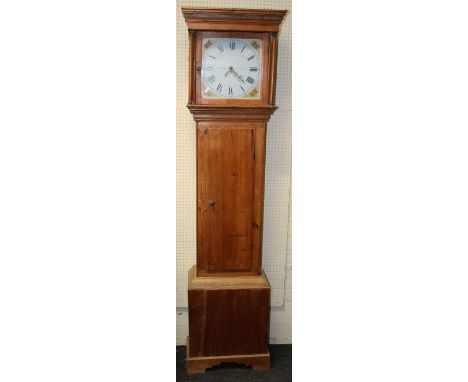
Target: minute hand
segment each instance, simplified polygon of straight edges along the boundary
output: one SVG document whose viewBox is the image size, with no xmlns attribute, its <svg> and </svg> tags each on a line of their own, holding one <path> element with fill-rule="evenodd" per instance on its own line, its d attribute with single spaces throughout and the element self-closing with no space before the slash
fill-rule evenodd
<svg viewBox="0 0 468 382">
<path fill-rule="evenodd" d="M 233 70 L 235 69 L 230 69 L 230 71 L 234 76 L 236 78 L 243 83 L 245 83 L 245 82 L 241 75 L 239 75 Z"/>
</svg>

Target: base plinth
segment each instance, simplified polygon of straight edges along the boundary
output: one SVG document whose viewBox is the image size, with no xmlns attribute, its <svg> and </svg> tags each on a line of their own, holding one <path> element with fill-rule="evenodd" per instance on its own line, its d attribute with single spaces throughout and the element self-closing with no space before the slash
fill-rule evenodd
<svg viewBox="0 0 468 382">
<path fill-rule="evenodd" d="M 270 286 L 264 274 L 256 276 L 208 277 L 197 277 L 195 266 L 189 273 L 188 301 L 189 305 L 189 336 L 187 340 L 187 372 L 192 373 L 202 373 L 207 369 L 222 363 L 231 362 L 243 364 L 250 366 L 255 370 L 262 370 L 270 368 L 270 356 L 268 347 L 269 337 Z"/>
<path fill-rule="evenodd" d="M 270 353 L 260 354 L 235 355 L 221 356 L 191 357 L 189 351 L 189 338 L 187 338 L 187 361 L 186 365 L 188 373 L 192 374 L 197 373 L 204 373 L 208 369 L 223 363 L 237 363 L 251 366 L 254 371 L 266 370 L 270 368 Z"/>
</svg>

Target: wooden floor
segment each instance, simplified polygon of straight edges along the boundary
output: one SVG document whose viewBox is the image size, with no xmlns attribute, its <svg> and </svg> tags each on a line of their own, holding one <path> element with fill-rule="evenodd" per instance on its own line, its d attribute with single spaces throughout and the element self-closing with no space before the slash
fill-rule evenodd
<svg viewBox="0 0 468 382">
<path fill-rule="evenodd" d="M 271 363 L 271 369 L 263 371 L 254 371 L 249 367 L 236 364 L 225 364 L 213 367 L 202 374 L 187 374 L 185 368 L 186 346 L 176 346 L 176 357 L 177 366 L 176 374 L 177 376 L 176 381 L 181 382 L 189 381 L 198 382 L 285 382 L 292 381 L 292 345 L 270 345 Z"/>
</svg>

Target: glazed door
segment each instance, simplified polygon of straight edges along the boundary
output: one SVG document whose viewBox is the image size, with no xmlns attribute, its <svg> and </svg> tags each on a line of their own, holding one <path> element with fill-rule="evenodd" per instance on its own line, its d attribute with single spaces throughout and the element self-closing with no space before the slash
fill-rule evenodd
<svg viewBox="0 0 468 382">
<path fill-rule="evenodd" d="M 197 261 L 199 268 L 208 272 L 239 271 L 250 271 L 252 267 L 252 234 L 254 207 L 255 145 L 255 130 L 247 123 L 242 124 L 206 122 L 199 122 L 197 128 L 197 223 L 198 247 Z"/>
</svg>

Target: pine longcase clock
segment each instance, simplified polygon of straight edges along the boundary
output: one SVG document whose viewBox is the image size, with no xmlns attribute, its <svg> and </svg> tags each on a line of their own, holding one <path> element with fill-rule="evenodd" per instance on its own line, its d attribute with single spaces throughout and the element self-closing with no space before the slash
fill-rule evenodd
<svg viewBox="0 0 468 382">
<path fill-rule="evenodd" d="M 262 240 L 265 151 L 267 122 L 276 108 L 275 101 L 277 42 L 279 27 L 286 11 L 266 10 L 200 8 L 181 8 L 189 30 L 189 101 L 187 105 L 196 121 L 197 161 L 197 265 L 189 272 L 189 330 L 187 366 L 189 372 L 200 372 L 220 362 L 242 362 L 259 369 L 269 367 L 268 341 L 270 286 L 262 270 Z"/>
</svg>

